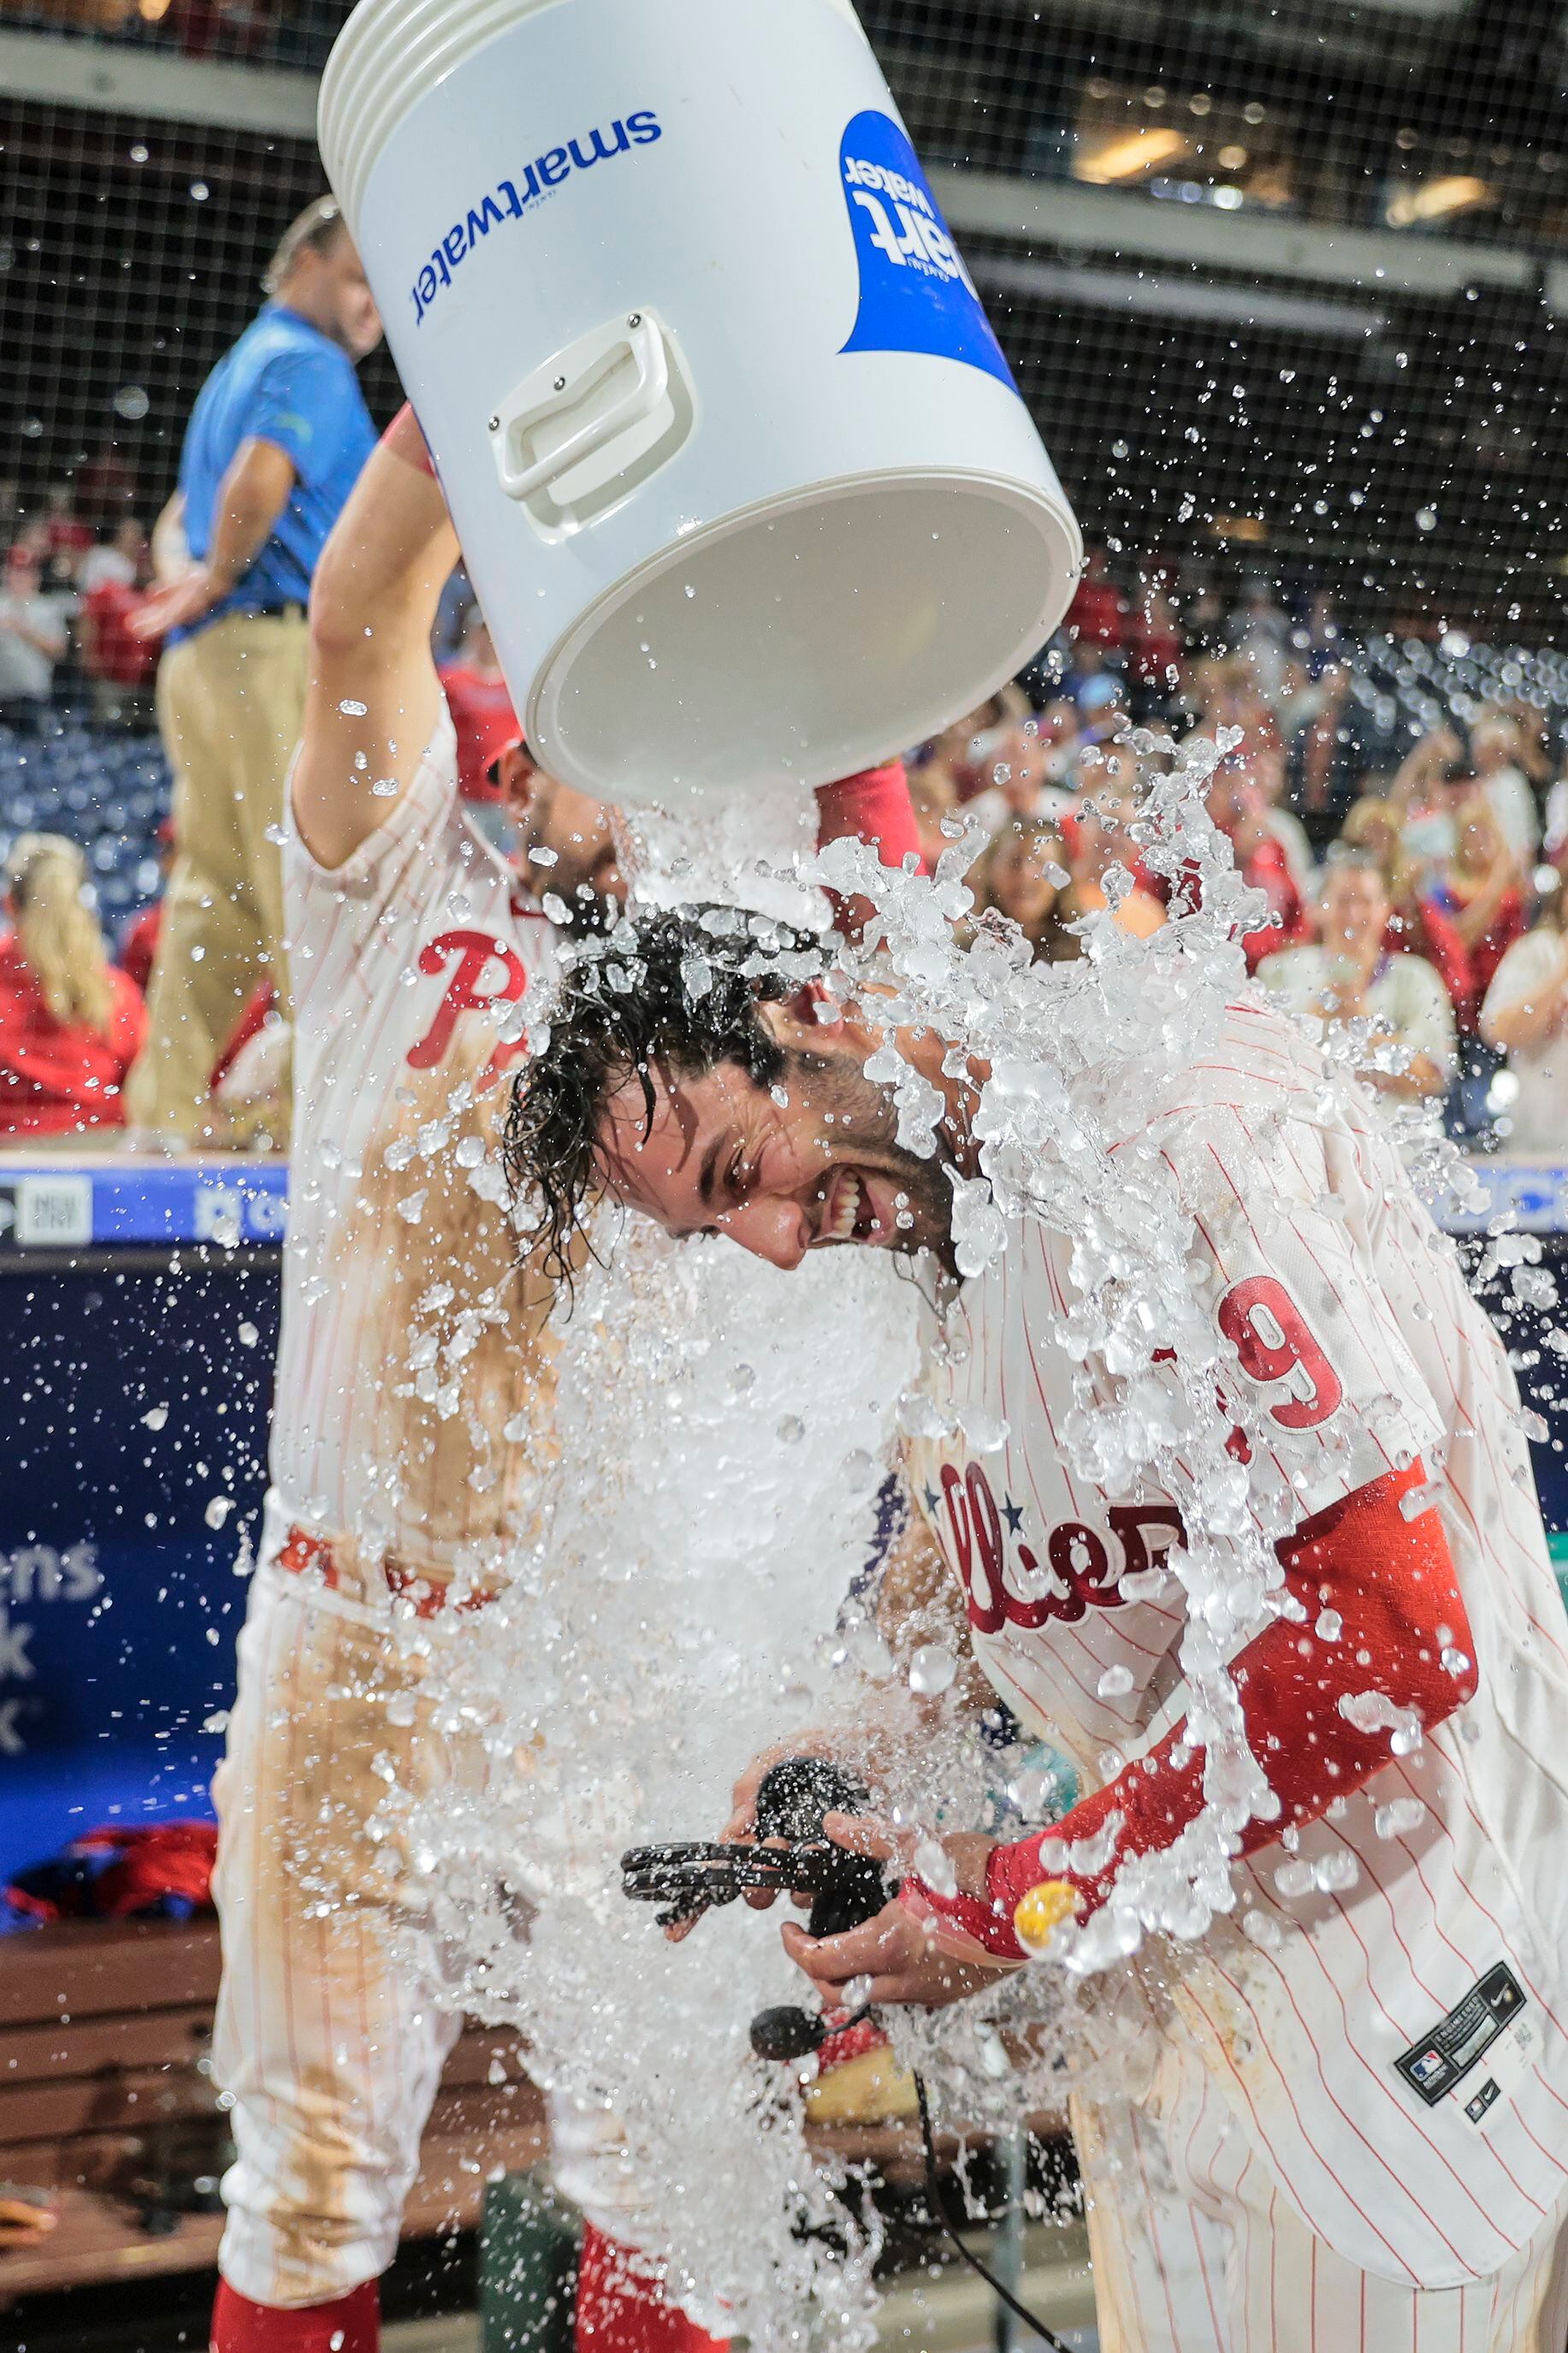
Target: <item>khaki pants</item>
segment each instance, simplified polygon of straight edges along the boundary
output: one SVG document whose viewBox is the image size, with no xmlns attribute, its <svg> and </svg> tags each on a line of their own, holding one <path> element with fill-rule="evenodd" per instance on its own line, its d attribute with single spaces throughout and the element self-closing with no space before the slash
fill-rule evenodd
<svg viewBox="0 0 1568 2353">
<path fill-rule="evenodd" d="M 230 616 L 164 652 L 157 679 L 160 731 L 174 774 L 173 816 L 177 848 L 149 991 L 149 1039 L 127 1086 L 130 1122 L 191 1145 L 210 1132 L 209 1078 L 245 1005 L 260 981 L 269 977 L 287 1013 L 280 857 L 274 835 L 283 821 L 286 771 L 300 733 L 307 678 L 308 627 L 303 614 Z"/>
</svg>

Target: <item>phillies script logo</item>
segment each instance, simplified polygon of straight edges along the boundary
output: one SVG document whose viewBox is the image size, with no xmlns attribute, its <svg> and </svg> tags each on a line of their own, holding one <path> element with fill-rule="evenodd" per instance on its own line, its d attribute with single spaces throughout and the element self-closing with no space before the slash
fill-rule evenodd
<svg viewBox="0 0 1568 2353">
<path fill-rule="evenodd" d="M 999 1506 L 983 1467 L 973 1461 L 963 1469 L 944 1463 L 940 1473 L 940 1497 L 928 1485 L 923 1499 L 967 1595 L 969 1619 L 978 1631 L 994 1635 L 1008 1623 L 1032 1630 L 1051 1622 L 1076 1623 L 1090 1607 L 1111 1610 L 1127 1605 L 1117 1585 L 1121 1575 L 1149 1569 L 1184 1533 L 1180 1514 L 1170 1505 L 1112 1506 L 1108 1510 L 1109 1535 L 1080 1521 L 1060 1522 L 1047 1533 L 1045 1565 L 1022 1535 L 1023 1509 L 1008 1495 Z"/>
<path fill-rule="evenodd" d="M 1064 1521 L 1048 1530 L 1044 1565 L 1022 1535 L 1023 1509 L 1008 1494 L 999 1508 L 984 1470 L 973 1461 L 962 1471 L 950 1463 L 942 1467 L 940 1496 L 928 1485 L 922 1493 L 928 1514 L 966 1590 L 970 1620 L 980 1632 L 997 1633 L 1005 1622 L 1026 1629 L 1079 1620 L 1089 1607 L 1110 1609 L 1125 1606 L 1120 1578 L 1152 1567 L 1173 1542 L 1185 1541 L 1180 1515 L 1173 1505 L 1111 1506 L 1108 1510 L 1109 1535 L 1082 1522 Z M 1342 1380 L 1289 1293 L 1275 1277 L 1258 1274 L 1235 1284 L 1218 1303 L 1215 1318 L 1245 1376 L 1263 1388 L 1283 1388 L 1267 1406 L 1268 1418 L 1285 1430 L 1304 1433 L 1336 1414 L 1345 1397 Z M 1252 1455 L 1243 1430 L 1234 1428 L 1226 1444 L 1239 1461 L 1249 1462 Z M 1153 1361 L 1173 1361 L 1171 1350 L 1158 1350 Z M 1216 1403 L 1226 1412 L 1224 1392 L 1216 1389 Z"/>
<path fill-rule="evenodd" d="M 418 955 L 418 970 L 430 978 L 447 973 L 446 988 L 427 1032 L 407 1053 L 406 1062 L 416 1069 L 432 1068 L 445 1058 L 460 1017 L 467 1012 L 482 1012 L 521 1000 L 527 987 L 527 968 L 514 949 L 494 935 L 459 929 L 443 933 L 425 946 Z M 511 1041 L 500 1041 L 478 1084 L 479 1092 L 497 1082 L 506 1068 L 527 1054 L 527 1040 L 525 1035 Z"/>
</svg>

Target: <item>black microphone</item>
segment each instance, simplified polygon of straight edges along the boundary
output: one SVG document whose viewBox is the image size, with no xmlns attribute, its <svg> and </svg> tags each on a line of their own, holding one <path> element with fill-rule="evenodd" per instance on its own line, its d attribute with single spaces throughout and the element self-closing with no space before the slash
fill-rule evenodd
<svg viewBox="0 0 1568 2353">
<path fill-rule="evenodd" d="M 869 1803 L 869 1790 L 840 1767 L 826 1760 L 802 1757 L 787 1759 L 770 1769 L 759 1788 L 756 1803 L 756 1834 L 760 1841 L 781 1836 L 799 1843 L 814 1844 L 825 1840 L 824 1819 L 828 1811 L 860 1813 Z M 814 1938 L 838 1934 L 875 1915 L 888 1899 L 881 1865 L 873 1859 L 851 1857 L 841 1850 L 842 1862 L 835 1868 L 836 1884 L 815 1894 L 807 1931 Z M 783 2062 L 808 2056 L 824 2043 L 830 2031 L 820 2015 L 794 2005 L 771 2008 L 754 2016 L 750 2028 L 751 2049 L 762 2059 Z"/>
<path fill-rule="evenodd" d="M 750 2045 L 757 2057 L 773 2062 L 786 2062 L 805 2057 L 818 2049 L 829 2032 L 821 2016 L 811 2014 L 800 2007 L 784 2005 L 767 2009 L 754 2016 L 750 2026 Z"/>
</svg>

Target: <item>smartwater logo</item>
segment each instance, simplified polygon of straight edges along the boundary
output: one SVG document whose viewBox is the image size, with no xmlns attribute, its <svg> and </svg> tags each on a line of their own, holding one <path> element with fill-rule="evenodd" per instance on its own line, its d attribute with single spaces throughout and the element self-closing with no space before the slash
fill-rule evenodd
<svg viewBox="0 0 1568 2353">
<path fill-rule="evenodd" d="M 860 301 L 856 322 L 842 350 L 922 353 L 963 363 L 991 375 L 1016 392 L 1010 371 L 907 136 L 900 126 L 880 111 L 867 110 L 850 120 L 841 144 L 841 175 L 859 264 Z"/>
<path fill-rule="evenodd" d="M 508 220 L 518 219 L 572 176 L 659 140 L 664 134 L 653 110 L 642 110 L 612 121 L 607 132 L 595 127 L 585 137 L 573 137 L 563 145 L 550 148 L 527 164 L 518 180 L 503 179 L 445 234 L 410 290 L 417 323 L 422 323 L 427 311 L 466 258 Z"/>
</svg>

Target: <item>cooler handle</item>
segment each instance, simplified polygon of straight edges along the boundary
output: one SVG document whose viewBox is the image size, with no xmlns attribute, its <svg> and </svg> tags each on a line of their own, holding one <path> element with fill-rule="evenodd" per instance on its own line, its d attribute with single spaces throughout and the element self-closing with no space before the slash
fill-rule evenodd
<svg viewBox="0 0 1568 2353">
<path fill-rule="evenodd" d="M 492 425 L 499 474 L 504 491 L 514 500 L 524 501 L 596 453 L 627 429 L 655 414 L 668 395 L 669 377 L 664 338 L 648 314 L 633 312 L 603 353 L 604 363 L 578 375 L 575 382 L 552 386 L 547 395 L 513 411 L 503 408 Z M 524 467 L 517 467 L 513 453 L 523 431 L 533 429 L 552 417 L 574 406 L 623 350 L 630 353 L 637 365 L 637 382 L 611 406 L 591 419 L 552 450 Z"/>
</svg>

